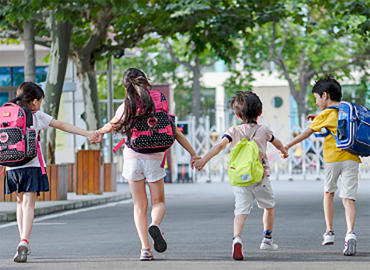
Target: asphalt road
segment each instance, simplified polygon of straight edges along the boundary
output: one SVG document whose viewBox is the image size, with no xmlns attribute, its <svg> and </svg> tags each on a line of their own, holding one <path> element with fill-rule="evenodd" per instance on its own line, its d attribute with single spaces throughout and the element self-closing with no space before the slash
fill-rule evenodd
<svg viewBox="0 0 370 270">
<path fill-rule="evenodd" d="M 233 196 L 231 188 L 227 183 L 172 184 L 166 186 L 167 213 L 161 226 L 168 244 L 168 250 L 163 254 L 154 253 L 155 261 L 139 262 L 140 242 L 134 225 L 132 211 L 133 207 L 131 201 L 122 202 L 74 212 L 63 212 L 61 216 L 49 216 L 38 218 L 34 225 L 30 241 L 32 252 L 26 264 L 17 264 L 12 261 L 19 239 L 17 227 L 0 225 L 0 269 L 169 269 L 344 269 L 370 269 L 370 259 L 370 180 L 361 180 L 359 187 L 358 199 L 356 203 L 357 217 L 355 230 L 358 240 L 358 253 L 352 257 L 344 257 L 342 253 L 346 228 L 343 208 L 339 198 L 335 197 L 335 215 L 334 219 L 336 242 L 333 246 L 321 246 L 322 237 L 325 227 L 322 206 L 322 182 L 310 181 L 299 181 L 293 182 L 281 181 L 272 183 L 276 199 L 274 238 L 279 247 L 279 251 L 273 252 L 258 250 L 262 237 L 262 210 L 255 207 L 246 222 L 243 234 L 245 261 L 234 261 L 231 257 L 233 211 Z"/>
</svg>

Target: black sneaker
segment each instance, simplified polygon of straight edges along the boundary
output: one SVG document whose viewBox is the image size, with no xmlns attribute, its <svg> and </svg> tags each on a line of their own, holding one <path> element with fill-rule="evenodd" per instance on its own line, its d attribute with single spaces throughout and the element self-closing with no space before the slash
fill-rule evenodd
<svg viewBox="0 0 370 270">
<path fill-rule="evenodd" d="M 355 233 L 352 231 L 348 233 L 345 238 L 345 243 L 343 253 L 346 256 L 352 256 L 356 254 L 356 243 L 357 241 Z"/>
<path fill-rule="evenodd" d="M 148 229 L 149 233 L 153 240 L 154 248 L 157 252 L 161 253 L 166 251 L 167 247 L 167 244 L 163 236 L 163 233 L 159 227 L 159 226 L 154 223 L 152 223 L 149 227 Z"/>
</svg>

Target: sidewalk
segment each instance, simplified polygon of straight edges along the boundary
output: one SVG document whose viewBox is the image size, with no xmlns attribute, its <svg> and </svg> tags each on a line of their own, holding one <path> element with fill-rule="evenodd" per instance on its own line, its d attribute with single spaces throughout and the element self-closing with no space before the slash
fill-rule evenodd
<svg viewBox="0 0 370 270">
<path fill-rule="evenodd" d="M 82 208 L 96 205 L 119 201 L 128 199 L 132 198 L 128 184 L 117 184 L 117 192 L 106 192 L 101 195 L 95 195 L 91 194 L 85 195 L 76 195 L 76 193 L 68 193 L 68 199 L 64 201 L 42 201 L 36 202 L 35 211 L 35 217 L 62 211 Z M 0 202 L 0 222 L 15 221 L 16 219 L 16 212 L 17 202 Z"/>
</svg>

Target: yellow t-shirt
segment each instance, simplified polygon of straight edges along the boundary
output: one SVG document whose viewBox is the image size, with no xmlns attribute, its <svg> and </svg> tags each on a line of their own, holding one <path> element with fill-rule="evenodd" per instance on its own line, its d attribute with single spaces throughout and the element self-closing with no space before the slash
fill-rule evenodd
<svg viewBox="0 0 370 270">
<path fill-rule="evenodd" d="M 348 152 L 349 151 L 342 150 L 336 147 L 336 139 L 331 135 L 329 135 L 325 138 L 323 152 L 324 162 L 328 163 L 333 162 L 337 162 L 349 160 L 355 161 L 361 163 L 361 161 L 359 157 Z M 336 137 L 337 131 L 338 109 L 325 109 L 318 115 L 314 119 L 313 123 L 308 127 L 316 132 L 321 132 L 321 128 L 326 128 L 330 130 Z"/>
</svg>

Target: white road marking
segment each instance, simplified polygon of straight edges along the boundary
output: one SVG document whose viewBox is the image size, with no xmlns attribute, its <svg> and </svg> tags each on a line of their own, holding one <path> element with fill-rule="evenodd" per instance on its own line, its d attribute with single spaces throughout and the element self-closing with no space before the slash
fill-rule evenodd
<svg viewBox="0 0 370 270">
<path fill-rule="evenodd" d="M 63 216 L 75 214 L 79 213 L 84 212 L 106 208 L 122 204 L 127 204 L 132 202 L 134 200 L 130 199 L 129 200 L 125 200 L 123 201 L 110 203 L 91 207 L 73 210 L 55 214 L 48 215 L 34 219 L 34 223 L 36 223 L 40 221 L 51 219 Z M 11 222 L 6 224 L 0 225 L 0 229 L 13 226 L 17 226 L 17 222 L 15 221 L 16 222 Z"/>
<path fill-rule="evenodd" d="M 66 225 L 69 223 L 39 223 L 37 222 L 33 224 L 33 226 L 38 225 L 46 226 L 51 225 Z"/>
</svg>

